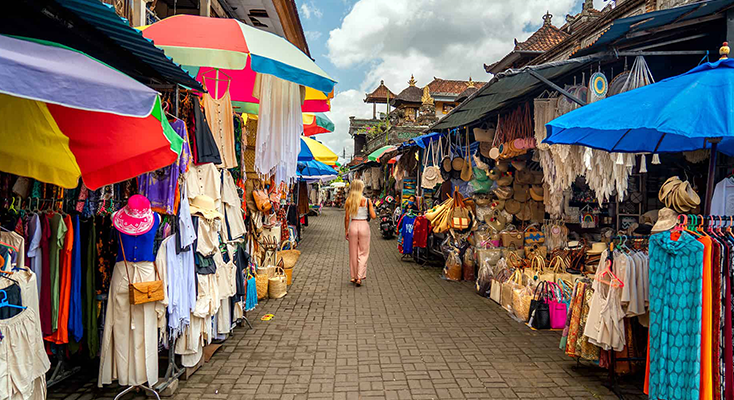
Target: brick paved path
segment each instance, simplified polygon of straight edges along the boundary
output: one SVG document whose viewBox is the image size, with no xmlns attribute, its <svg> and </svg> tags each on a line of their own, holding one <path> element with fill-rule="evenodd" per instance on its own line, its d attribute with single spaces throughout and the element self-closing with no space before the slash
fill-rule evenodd
<svg viewBox="0 0 734 400">
<path fill-rule="evenodd" d="M 496 304 L 475 294 L 472 284 L 450 282 L 440 279 L 438 268 L 423 268 L 411 262 L 402 262 L 394 240 L 386 241 L 381 238 L 374 220 L 371 252 L 366 283 L 358 288 L 349 283 L 347 244 L 343 237 L 343 211 L 326 209 L 322 215 L 311 219 L 301 246 L 302 255 L 294 271 L 294 282 L 285 298 L 261 302 L 255 312 L 249 314 L 255 330 L 239 328 L 210 361 L 188 381 L 182 381 L 176 399 L 439 399 L 458 398 L 511 399 L 523 398 L 572 399 L 615 399 L 603 385 L 607 375 L 595 367 L 583 364 L 579 367 L 558 348 L 560 335 L 556 332 L 535 332 L 513 320 Z M 260 316 L 267 313 L 276 315 L 270 322 L 260 321 Z"/>
</svg>

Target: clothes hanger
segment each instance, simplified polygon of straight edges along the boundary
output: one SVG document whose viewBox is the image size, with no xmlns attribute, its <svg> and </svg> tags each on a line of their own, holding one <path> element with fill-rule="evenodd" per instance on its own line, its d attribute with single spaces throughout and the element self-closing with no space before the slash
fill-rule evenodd
<svg viewBox="0 0 734 400">
<path fill-rule="evenodd" d="M 614 273 L 611 269 L 612 264 L 611 260 L 607 260 L 606 265 L 606 269 L 602 272 L 601 276 L 594 279 L 597 281 L 611 286 L 620 288 L 624 287 L 624 282 L 620 279 Z M 610 281 L 605 281 L 601 279 L 606 276 L 610 276 Z"/>
<path fill-rule="evenodd" d="M 0 290 L 0 295 L 2 295 L 2 298 L 0 298 L 0 308 L 6 307 L 20 309 L 25 309 L 28 307 L 22 306 L 21 306 L 9 303 L 7 299 L 7 292 L 4 290 Z"/>
</svg>

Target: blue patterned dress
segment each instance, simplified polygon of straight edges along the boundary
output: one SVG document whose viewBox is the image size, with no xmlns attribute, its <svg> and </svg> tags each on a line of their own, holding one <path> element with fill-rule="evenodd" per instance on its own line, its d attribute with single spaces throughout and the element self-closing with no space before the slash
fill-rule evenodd
<svg viewBox="0 0 734 400">
<path fill-rule="evenodd" d="M 649 246 L 650 324 L 650 374 L 649 399 L 686 400 L 699 398 L 701 374 L 700 368 L 701 346 L 703 257 L 704 245 L 691 235 L 683 231 L 677 241 L 671 240 L 671 232 L 662 232 L 651 237 Z"/>
</svg>

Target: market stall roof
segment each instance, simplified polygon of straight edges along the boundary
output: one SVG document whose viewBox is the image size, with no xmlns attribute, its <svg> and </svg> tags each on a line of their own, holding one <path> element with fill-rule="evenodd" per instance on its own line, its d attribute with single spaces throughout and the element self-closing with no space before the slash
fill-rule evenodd
<svg viewBox="0 0 734 400">
<path fill-rule="evenodd" d="M 577 52 L 575 56 L 583 56 L 595 53 L 633 41 L 638 40 L 641 36 L 656 34 L 660 36 L 660 31 L 664 26 L 666 30 L 689 26 L 693 24 L 710 22 L 712 16 L 723 18 L 723 12 L 734 4 L 734 0 L 710 0 L 652 12 L 616 20 L 611 25 L 599 38 L 588 47 Z M 665 40 L 670 40 L 669 36 L 664 36 Z"/>
<path fill-rule="evenodd" d="M 382 156 L 386 153 L 391 152 L 397 149 L 397 147 L 392 145 L 387 145 L 379 148 L 368 155 L 367 158 L 370 162 L 371 161 L 379 162 Z"/>
<path fill-rule="evenodd" d="M 538 75 L 551 81 L 583 69 L 589 65 L 603 58 L 600 54 L 567 60 L 547 63 L 534 66 L 527 66 L 520 69 L 510 69 L 502 73 L 497 74 L 486 84 L 429 129 L 443 129 L 456 127 L 469 124 L 514 103 L 519 99 L 541 88 L 547 87 L 545 83 L 533 75 Z"/>
<path fill-rule="evenodd" d="M 404 142 L 399 146 L 399 150 L 402 150 L 408 148 L 417 146 L 422 148 L 426 148 L 431 141 L 437 140 L 444 133 L 440 132 L 432 132 L 427 134 L 426 134 L 412 138 Z"/>
<path fill-rule="evenodd" d="M 203 90 L 199 83 L 151 42 L 143 37 L 140 32 L 129 26 L 127 21 L 119 17 L 115 12 L 113 7 L 96 0 L 56 0 L 42 2 L 14 1 L 4 4 L 4 11 L 0 16 L 0 33 L 5 34 L 47 40 L 65 45 L 100 60 L 143 83 L 180 84 L 194 89 Z"/>
</svg>

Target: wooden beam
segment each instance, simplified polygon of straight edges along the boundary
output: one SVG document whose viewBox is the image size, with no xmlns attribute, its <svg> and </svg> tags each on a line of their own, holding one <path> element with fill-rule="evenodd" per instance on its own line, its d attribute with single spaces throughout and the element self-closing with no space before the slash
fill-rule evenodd
<svg viewBox="0 0 734 400">
<path fill-rule="evenodd" d="M 199 15 L 201 16 L 210 17 L 211 15 L 211 4 L 212 0 L 199 0 Z"/>
<path fill-rule="evenodd" d="M 300 49 L 311 58 L 310 52 L 301 23 L 298 13 L 298 9 L 294 0 L 272 0 L 285 35 L 286 39 Z"/>
<path fill-rule="evenodd" d="M 222 18 L 227 18 L 228 16 L 224 9 L 220 3 L 219 0 L 210 0 L 211 2 L 211 6 L 215 13 L 217 17 Z"/>
<path fill-rule="evenodd" d="M 529 68 L 528 73 L 534 77 L 552 88 L 560 93 L 566 97 L 570 100 L 580 105 L 581 106 L 585 106 L 587 103 L 573 95 L 567 91 L 541 75 L 534 70 L 530 69 Z"/>
</svg>

